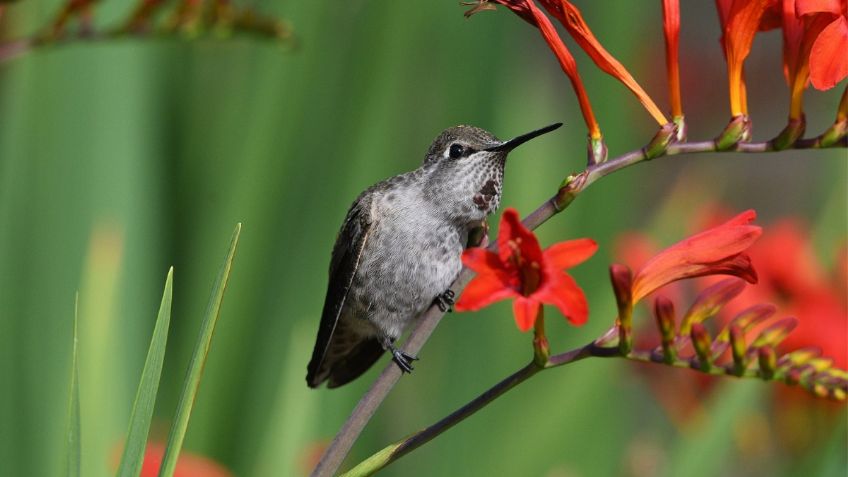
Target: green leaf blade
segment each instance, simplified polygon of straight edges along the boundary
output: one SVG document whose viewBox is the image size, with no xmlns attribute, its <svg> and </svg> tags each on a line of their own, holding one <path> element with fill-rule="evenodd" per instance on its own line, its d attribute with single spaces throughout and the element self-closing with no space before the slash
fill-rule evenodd
<svg viewBox="0 0 848 477">
<path fill-rule="evenodd" d="M 143 463 L 148 435 L 156 401 L 164 359 L 171 316 L 173 292 L 173 266 L 168 272 L 161 302 L 147 355 L 132 410 L 128 432 L 121 461 L 117 475 L 121 477 L 134 477 L 140 474 Z"/>
<path fill-rule="evenodd" d="M 168 440 L 159 473 L 159 477 L 171 477 L 175 470 L 178 456 L 184 440 L 190 416 L 199 387 L 204 367 L 217 321 L 236 250 L 241 229 L 241 222 L 235 226 L 227 256 L 218 273 L 206 311 L 201 324 L 200 333 L 192 355 L 177 408 L 176 414 L 170 430 Z"/>
<path fill-rule="evenodd" d="M 66 439 L 66 475 L 69 477 L 79 477 L 81 474 L 81 434 L 80 403 L 78 361 L 78 309 L 79 297 L 77 292 L 75 300 L 74 318 L 73 327 L 73 338 L 70 388 L 68 410 L 68 425 Z"/>
</svg>

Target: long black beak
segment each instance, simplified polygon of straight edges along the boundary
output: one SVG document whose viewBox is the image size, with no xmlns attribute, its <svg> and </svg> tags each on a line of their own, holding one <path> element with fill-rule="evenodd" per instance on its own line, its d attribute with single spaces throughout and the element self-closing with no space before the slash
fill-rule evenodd
<svg viewBox="0 0 848 477">
<path fill-rule="evenodd" d="M 561 123 L 556 123 L 533 131 L 516 137 L 495 146 L 484 149 L 486 151 L 510 151 L 520 145 L 536 137 L 557 129 L 563 124 Z"/>
</svg>

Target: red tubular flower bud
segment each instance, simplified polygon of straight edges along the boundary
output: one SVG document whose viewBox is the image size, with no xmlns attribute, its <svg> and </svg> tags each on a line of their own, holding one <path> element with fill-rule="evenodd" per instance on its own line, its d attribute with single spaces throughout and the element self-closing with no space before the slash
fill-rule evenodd
<svg viewBox="0 0 848 477">
<path fill-rule="evenodd" d="M 758 348 L 768 346 L 776 346 L 787 337 L 792 330 L 798 325 L 798 319 L 791 317 L 787 317 L 772 324 L 765 328 L 757 337 L 752 346 Z"/>
<path fill-rule="evenodd" d="M 777 360 L 775 351 L 772 346 L 766 346 L 758 348 L 758 354 L 759 366 L 762 378 L 767 380 L 772 378 L 776 369 Z"/>
<path fill-rule="evenodd" d="M 706 328 L 700 323 L 694 323 L 691 328 L 691 332 L 690 334 L 692 343 L 698 358 L 699 369 L 705 372 L 709 371 L 711 367 L 711 338 Z"/>
<path fill-rule="evenodd" d="M 700 293 L 684 317 L 681 324 L 681 333 L 684 334 L 688 333 L 692 324 L 702 322 L 715 315 L 730 301 L 741 293 L 746 286 L 746 282 L 742 279 L 733 277 L 725 279 L 709 287 Z"/>
<path fill-rule="evenodd" d="M 618 309 L 619 341 L 619 348 L 622 354 L 626 355 L 632 350 L 632 310 L 633 306 L 632 297 L 632 274 L 629 268 L 623 265 L 614 264 L 610 266 L 610 276 L 616 299 Z"/>
<path fill-rule="evenodd" d="M 675 311 L 673 302 L 663 296 L 658 296 L 655 301 L 654 313 L 656 318 L 658 327 L 660 331 L 665 363 L 672 363 L 677 357 L 676 347 L 674 346 L 676 335 L 675 329 L 676 325 Z"/>
<path fill-rule="evenodd" d="M 745 338 L 743 330 L 737 324 L 731 324 L 729 328 L 729 337 L 733 360 L 733 374 L 738 376 L 742 375 L 747 367 L 746 346 Z"/>
</svg>

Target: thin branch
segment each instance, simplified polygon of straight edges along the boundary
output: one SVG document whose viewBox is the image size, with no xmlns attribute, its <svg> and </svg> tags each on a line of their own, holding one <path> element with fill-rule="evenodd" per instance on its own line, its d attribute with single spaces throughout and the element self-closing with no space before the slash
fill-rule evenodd
<svg viewBox="0 0 848 477">
<path fill-rule="evenodd" d="M 401 370 L 390 361 L 370 388 L 360 400 L 327 449 L 311 475 L 315 477 L 334 476 L 365 426 L 401 376 Z M 621 155 L 606 162 L 592 165 L 579 174 L 572 175 L 564 186 L 554 195 L 523 220 L 524 225 L 531 229 L 536 228 L 567 207 L 588 186 L 604 176 L 648 159 L 644 148 Z M 711 152 L 735 152 L 756 153 L 775 151 L 770 142 L 754 143 L 740 143 L 731 149 L 718 151 L 713 140 L 704 142 L 672 144 L 662 153 L 652 159 L 665 156 Z M 404 352 L 413 355 L 417 355 L 444 315 L 434 304 L 419 317 L 404 346 Z M 451 287 L 458 296 L 472 278 L 474 272 L 464 267 Z M 820 138 L 800 140 L 784 150 L 822 148 Z M 845 137 L 828 147 L 847 147 L 848 143 Z M 551 362 L 555 362 L 556 356 L 551 358 Z"/>
<path fill-rule="evenodd" d="M 662 358 L 661 353 L 643 350 L 637 351 L 622 355 L 618 346 L 598 346 L 596 340 L 586 345 L 551 357 L 547 362 L 540 365 L 536 359 L 447 416 L 428 427 L 386 447 L 359 463 L 342 477 L 364 477 L 372 475 L 407 454 L 425 444 L 477 412 L 508 391 L 542 371 L 570 364 L 589 357 L 604 358 L 616 357 L 638 362 L 657 364 L 682 368 L 686 368 L 713 375 L 791 382 L 789 378 L 792 371 L 791 366 L 785 365 L 776 370 L 764 370 L 760 368 L 747 368 L 738 372 L 731 363 L 703 368 L 696 356 L 668 361 Z"/>
<path fill-rule="evenodd" d="M 527 365 L 501 381 L 471 401 L 432 425 L 402 440 L 387 447 L 365 460 L 343 475 L 347 477 L 355 477 L 371 475 L 415 449 L 425 444 L 431 440 L 477 412 L 513 388 L 546 369 L 563 365 L 583 359 L 592 355 L 594 344 L 590 344 L 553 357 L 543 366 L 538 365 L 535 359 Z"/>
</svg>

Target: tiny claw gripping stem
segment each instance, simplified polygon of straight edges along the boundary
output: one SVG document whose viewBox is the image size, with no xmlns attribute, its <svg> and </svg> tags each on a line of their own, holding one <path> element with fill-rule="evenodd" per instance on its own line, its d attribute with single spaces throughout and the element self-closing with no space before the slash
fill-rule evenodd
<svg viewBox="0 0 848 477">
<path fill-rule="evenodd" d="M 393 360 L 398 366 L 401 369 L 402 373 L 411 373 L 414 369 L 411 362 L 419 359 L 418 357 L 412 356 L 393 346 L 390 349 L 392 354 Z"/>
<path fill-rule="evenodd" d="M 439 309 L 443 312 L 447 312 L 452 311 L 451 307 L 455 304 L 455 293 L 450 288 L 441 294 L 437 296 L 434 300 Z"/>
</svg>

